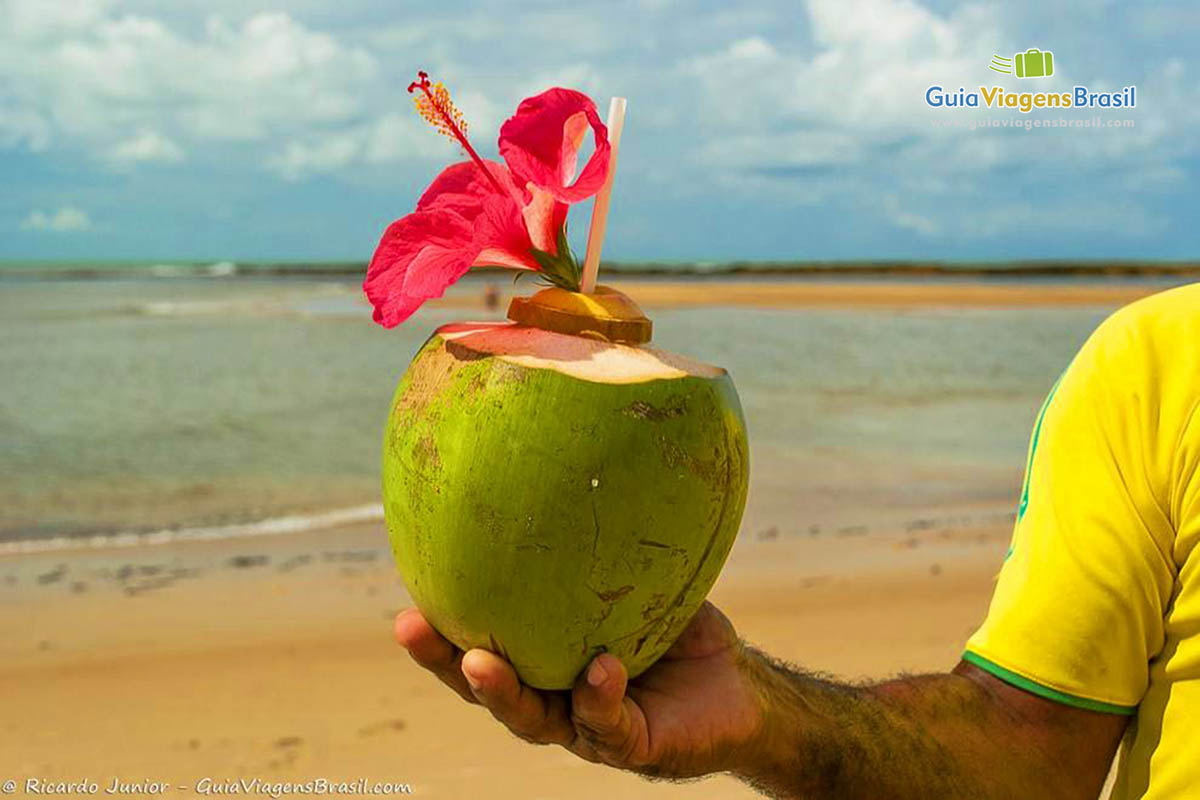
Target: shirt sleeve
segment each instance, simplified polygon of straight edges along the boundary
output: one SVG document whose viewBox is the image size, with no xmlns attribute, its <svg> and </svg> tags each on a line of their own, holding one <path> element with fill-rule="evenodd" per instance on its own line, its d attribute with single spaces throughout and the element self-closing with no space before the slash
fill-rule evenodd
<svg viewBox="0 0 1200 800">
<path fill-rule="evenodd" d="M 1136 315 L 1117 313 L 1097 329 L 1053 388 L 1035 423 L 1013 538 L 984 624 L 968 641 L 963 659 L 1022 689 L 1066 704 L 1109 713 L 1132 713 L 1148 686 L 1148 663 L 1164 645 L 1163 617 L 1176 579 L 1171 554 L 1173 529 L 1161 491 L 1160 454 L 1170 438 L 1157 413 L 1157 359 L 1139 334 Z"/>
</svg>

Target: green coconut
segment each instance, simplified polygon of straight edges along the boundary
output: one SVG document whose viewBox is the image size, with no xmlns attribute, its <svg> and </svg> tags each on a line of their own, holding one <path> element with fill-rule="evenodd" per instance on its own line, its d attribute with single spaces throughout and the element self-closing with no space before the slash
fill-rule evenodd
<svg viewBox="0 0 1200 800">
<path fill-rule="evenodd" d="M 711 589 L 736 536 L 745 503 L 748 479 L 747 437 L 737 394 L 726 371 L 665 352 L 510 323 L 444 325 L 422 347 L 396 389 L 384 438 L 383 495 L 392 550 L 410 595 L 432 625 L 459 648 L 488 648 L 510 661 L 525 684 L 544 689 L 567 689 L 596 654 L 607 651 L 622 659 L 632 677 L 647 669 L 672 644 Z"/>
</svg>

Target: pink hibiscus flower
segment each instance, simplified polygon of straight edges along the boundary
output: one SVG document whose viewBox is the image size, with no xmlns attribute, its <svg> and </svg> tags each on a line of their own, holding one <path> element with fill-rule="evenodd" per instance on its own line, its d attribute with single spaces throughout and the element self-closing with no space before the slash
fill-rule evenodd
<svg viewBox="0 0 1200 800">
<path fill-rule="evenodd" d="M 422 194 L 414 212 L 392 223 L 386 230 L 368 266 L 364 289 L 374 308 L 374 320 L 388 328 L 403 322 L 427 300 L 438 297 L 473 266 L 499 266 L 538 272 L 554 284 L 578 291 L 580 268 L 566 241 L 565 224 L 569 205 L 594 195 L 603 186 L 610 160 L 608 134 L 591 99 L 577 91 L 556 87 L 524 100 L 500 129 L 499 150 L 505 163 L 482 159 L 467 140 L 465 123 L 442 84 L 432 84 L 423 71 L 409 87 L 421 115 L 462 146 L 470 159 L 447 167 Z M 576 176 L 578 152 L 590 127 L 595 150 Z"/>
</svg>

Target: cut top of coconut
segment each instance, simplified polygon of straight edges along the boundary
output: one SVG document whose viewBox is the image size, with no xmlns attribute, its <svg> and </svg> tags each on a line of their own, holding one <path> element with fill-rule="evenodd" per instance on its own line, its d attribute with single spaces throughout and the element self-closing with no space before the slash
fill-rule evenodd
<svg viewBox="0 0 1200 800">
<path fill-rule="evenodd" d="M 560 333 L 581 336 L 624 344 L 638 345 L 648 343 L 652 336 L 652 323 L 633 300 L 622 292 L 606 286 L 597 286 L 592 294 L 568 291 L 558 287 L 544 289 L 530 297 L 516 297 L 512 299 L 507 316 L 517 323 Z"/>
<path fill-rule="evenodd" d="M 463 322 L 441 326 L 435 333 L 444 340 L 484 356 L 491 356 L 530 369 L 550 369 L 575 378 L 598 383 L 625 384 L 687 377 L 716 378 L 726 374 L 724 369 L 655 348 L 623 345 L 506 322 Z"/>
</svg>

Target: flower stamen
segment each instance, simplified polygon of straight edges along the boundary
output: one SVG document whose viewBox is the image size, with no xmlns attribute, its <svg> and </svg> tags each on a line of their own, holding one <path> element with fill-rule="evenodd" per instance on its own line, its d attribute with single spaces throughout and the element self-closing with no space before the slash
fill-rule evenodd
<svg viewBox="0 0 1200 800">
<path fill-rule="evenodd" d="M 471 145 L 466 136 L 467 125 L 461 113 L 454 105 L 445 86 L 440 82 L 432 84 L 426 71 L 418 71 L 418 80 L 409 84 L 408 91 L 411 95 L 416 89 L 421 92 L 414 97 L 414 103 L 419 114 L 430 123 L 441 133 L 457 141 L 464 149 L 468 155 L 483 172 L 500 193 L 508 194 Z"/>
</svg>

